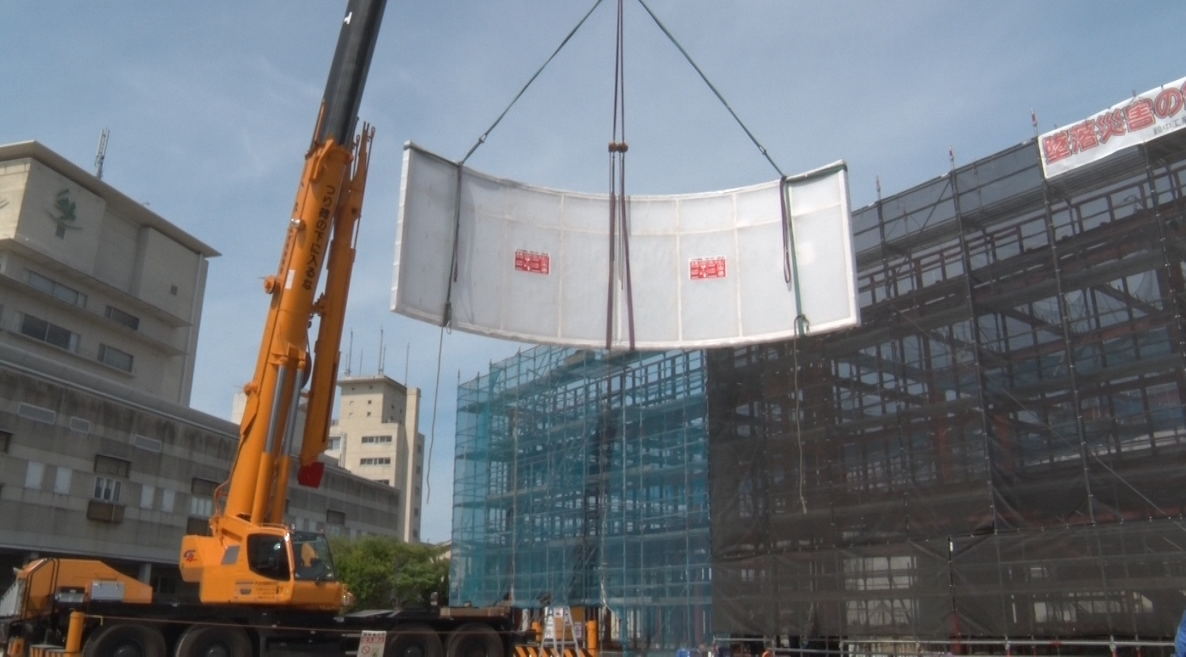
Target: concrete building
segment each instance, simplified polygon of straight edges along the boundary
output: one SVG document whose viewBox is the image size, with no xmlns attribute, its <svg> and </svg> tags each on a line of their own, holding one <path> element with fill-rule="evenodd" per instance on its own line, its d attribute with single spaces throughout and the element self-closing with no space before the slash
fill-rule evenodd
<svg viewBox="0 0 1186 657">
<path fill-rule="evenodd" d="M 424 436 L 418 432 L 420 389 L 407 387 L 382 374 L 373 376 L 344 377 L 339 380 L 340 394 L 340 409 L 338 421 L 331 429 L 330 446 L 325 454 L 337 459 L 341 466 L 359 476 L 397 489 L 400 501 L 400 511 L 395 523 L 401 538 L 409 542 L 420 542 L 424 448 Z"/>
<path fill-rule="evenodd" d="M 188 408 L 208 260 L 216 251 L 38 143 L 28 142 L 0 147 L 0 587 L 6 586 L 12 567 L 37 554 L 97 557 L 166 591 L 178 588 L 177 557 L 182 534 L 206 531 L 217 488 L 226 477 L 237 445 L 237 425 Z M 319 490 L 292 485 L 287 520 L 297 527 L 342 535 L 395 534 L 390 518 L 398 512 L 399 491 L 330 466 Z"/>
<path fill-rule="evenodd" d="M 189 402 L 208 260 L 218 252 L 37 142 L 0 146 L 0 342 L 19 347 L 181 405 Z"/>
</svg>

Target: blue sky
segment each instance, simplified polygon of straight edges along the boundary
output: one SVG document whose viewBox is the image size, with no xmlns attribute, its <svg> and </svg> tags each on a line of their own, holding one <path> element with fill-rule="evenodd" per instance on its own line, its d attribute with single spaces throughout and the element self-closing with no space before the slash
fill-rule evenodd
<svg viewBox="0 0 1186 657">
<path fill-rule="evenodd" d="M 35 139 L 89 170 L 101 130 L 111 130 L 103 179 L 222 252 L 210 265 L 192 404 L 202 411 L 226 418 L 233 395 L 251 374 L 267 304 L 261 282 L 275 267 L 345 4 L 342 0 L 27 2 L 0 1 L 0 143 Z M 853 207 L 873 201 L 876 177 L 889 195 L 947 171 L 949 147 L 963 164 L 1031 137 L 1030 110 L 1036 111 L 1043 131 L 1085 117 L 1127 97 L 1186 75 L 1180 44 L 1186 4 L 1176 0 L 1119 3 L 1097 0 L 995 0 L 937 1 L 647 0 L 785 172 L 796 173 L 840 159 L 848 161 Z M 354 335 L 354 373 L 375 373 L 381 328 L 387 347 L 385 373 L 424 390 L 421 430 L 427 435 L 436 412 L 428 501 L 421 534 L 430 541 L 449 538 L 455 388 L 521 345 L 454 333 L 445 338 L 439 400 L 434 398 L 438 329 L 387 311 L 403 143 L 410 140 L 450 158 L 460 158 L 594 1 L 590 0 L 390 0 L 360 114 L 378 127 L 347 322 Z M 714 190 L 770 180 L 777 175 L 635 1 L 626 0 L 626 136 L 629 143 L 627 192 L 655 194 Z M 606 192 L 612 97 L 614 2 L 606 0 L 468 163 L 478 170 L 539 185 L 593 192 Z"/>
</svg>

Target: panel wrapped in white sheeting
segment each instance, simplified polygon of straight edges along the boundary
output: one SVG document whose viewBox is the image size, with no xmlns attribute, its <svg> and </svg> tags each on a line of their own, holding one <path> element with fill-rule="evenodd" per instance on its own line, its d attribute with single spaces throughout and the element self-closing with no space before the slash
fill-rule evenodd
<svg viewBox="0 0 1186 657">
<path fill-rule="evenodd" d="M 629 236 L 611 245 L 609 196 L 577 193 L 526 185 L 461 168 L 455 163 L 409 144 L 405 149 L 392 302 L 394 311 L 440 325 L 447 317 L 451 327 L 480 334 L 528 342 L 597 347 L 610 346 L 637 349 L 695 348 L 747 344 L 795 337 L 797 316 L 804 315 L 809 334 L 855 325 L 858 315 L 845 166 L 840 163 L 785 180 L 795 259 L 786 251 L 779 181 L 728 190 L 682 195 L 628 197 Z"/>
</svg>

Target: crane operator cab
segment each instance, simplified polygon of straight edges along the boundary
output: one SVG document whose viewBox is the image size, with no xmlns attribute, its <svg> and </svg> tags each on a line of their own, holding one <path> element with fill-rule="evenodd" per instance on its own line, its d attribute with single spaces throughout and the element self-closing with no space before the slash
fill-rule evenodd
<svg viewBox="0 0 1186 657">
<path fill-rule="evenodd" d="M 247 541 L 250 569 L 257 574 L 274 579 L 288 579 L 290 573 L 297 580 L 322 581 L 335 581 L 329 547 L 325 536 L 308 532 L 294 532 L 287 535 L 257 534 L 249 536 Z M 290 560 L 289 544 L 291 544 L 291 554 L 294 559 Z"/>
<path fill-rule="evenodd" d="M 204 602 L 260 604 L 282 604 L 297 607 L 336 610 L 349 605 L 354 598 L 337 578 L 328 541 L 324 535 L 313 532 L 290 531 L 280 526 L 264 526 L 246 535 L 240 544 L 231 540 L 222 544 L 213 537 L 188 535 L 183 543 L 182 574 L 190 581 L 200 581 L 199 595 Z"/>
<path fill-rule="evenodd" d="M 295 578 L 299 580 L 330 581 L 336 580 L 328 542 L 325 536 L 320 534 L 304 532 L 296 532 L 291 535 L 294 556 L 297 555 L 297 563 L 294 572 Z"/>
</svg>

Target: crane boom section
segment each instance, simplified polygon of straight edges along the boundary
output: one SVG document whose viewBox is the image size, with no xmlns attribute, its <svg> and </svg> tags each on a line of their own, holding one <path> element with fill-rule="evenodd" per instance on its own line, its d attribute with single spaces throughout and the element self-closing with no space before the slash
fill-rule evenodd
<svg viewBox="0 0 1186 657">
<path fill-rule="evenodd" d="M 300 558 L 329 557 L 314 539 L 296 541 L 283 525 L 293 454 L 300 454 L 299 482 L 319 486 L 323 466 L 317 459 L 324 449 L 335 390 L 339 348 L 373 130 L 368 126 L 355 138 L 356 117 L 386 0 L 350 0 L 341 30 L 276 273 L 265 278 L 264 289 L 271 299 L 253 377 L 244 389 L 247 396 L 237 453 L 228 479 L 216 495 L 215 511 L 210 520 L 211 536 L 187 535 L 182 541 L 181 568 L 184 580 L 199 582 L 202 602 L 282 605 L 327 609 L 340 605 L 344 588 L 330 576 L 318 575 L 315 581 L 303 580 L 298 570 Z M 303 400 L 307 408 L 307 424 L 297 446 L 297 416 Z M 277 581 L 275 585 L 244 586 L 243 582 L 262 577 Z M 309 328 L 319 319 L 316 346 L 310 353 Z M 318 297 L 323 270 L 328 272 L 324 292 Z M 298 541 L 305 554 L 297 554 Z"/>
</svg>

